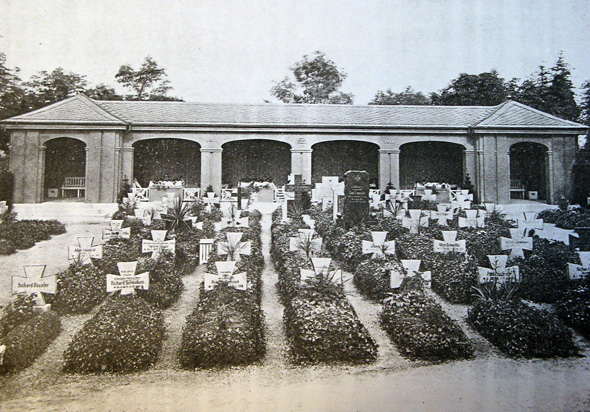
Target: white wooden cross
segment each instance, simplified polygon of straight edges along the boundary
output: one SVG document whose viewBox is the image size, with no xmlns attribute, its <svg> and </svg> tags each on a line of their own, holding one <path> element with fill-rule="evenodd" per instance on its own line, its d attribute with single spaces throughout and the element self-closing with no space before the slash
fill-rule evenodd
<svg viewBox="0 0 590 412">
<path fill-rule="evenodd" d="M 511 250 L 510 258 L 519 257 L 524 258 L 524 250 L 533 251 L 533 237 L 525 237 L 522 229 L 516 229 L 509 229 L 511 234 L 511 238 L 501 237 L 501 250 Z"/>
<path fill-rule="evenodd" d="M 406 271 L 407 275 L 411 277 L 418 275 L 420 275 L 425 284 L 426 287 L 429 288 L 431 287 L 431 271 L 426 271 L 422 272 L 418 269 L 420 268 L 421 260 L 401 260 L 402 265 Z"/>
<path fill-rule="evenodd" d="M 25 276 L 12 276 L 12 294 L 23 294 L 30 295 L 35 294 L 38 305 L 48 310 L 51 306 L 46 304 L 42 293 L 55 294 L 57 289 L 57 283 L 56 276 L 43 276 L 47 265 L 25 265 L 24 268 Z"/>
<path fill-rule="evenodd" d="M 315 220 L 310 218 L 312 216 L 305 214 L 301 216 L 302 218 L 303 223 L 304 223 L 311 229 L 315 229 Z"/>
<path fill-rule="evenodd" d="M 485 211 L 480 211 L 475 209 L 473 210 L 464 210 L 466 217 L 459 217 L 459 222 L 458 220 L 459 227 L 463 228 L 467 227 L 472 228 L 479 228 L 485 226 Z"/>
<path fill-rule="evenodd" d="M 239 290 L 247 290 L 247 276 L 245 272 L 239 273 L 234 273 L 236 265 L 236 261 L 216 261 L 215 263 L 217 271 L 217 274 L 207 273 L 204 274 L 204 288 L 208 291 L 212 290 L 222 282 L 227 283 L 229 286 Z"/>
<path fill-rule="evenodd" d="M 113 292 L 120 290 L 122 295 L 134 294 L 135 289 L 145 290 L 149 290 L 149 272 L 146 272 L 136 275 L 137 261 L 133 262 L 118 262 L 117 264 L 119 272 L 119 275 L 107 274 L 107 293 Z"/>
<path fill-rule="evenodd" d="M 488 255 L 488 258 L 491 264 L 491 268 L 478 267 L 478 282 L 481 283 L 495 282 L 497 287 L 511 281 L 518 282 L 520 281 L 519 266 L 506 267 L 508 259 L 508 256 L 504 255 Z"/>
<path fill-rule="evenodd" d="M 142 239 L 142 253 L 152 253 L 152 258 L 154 259 L 158 258 L 161 252 L 165 250 L 175 253 L 175 239 L 166 241 L 165 238 L 166 238 L 167 230 L 151 230 L 152 238 L 153 240 L 146 239 Z"/>
<path fill-rule="evenodd" d="M 134 209 L 134 216 L 142 220 L 142 222 L 145 226 L 149 226 L 151 224 L 151 220 L 152 216 L 150 212 L 148 212 L 148 210 L 141 208 L 137 208 L 139 209 Z"/>
<path fill-rule="evenodd" d="M 206 205 L 206 211 L 211 214 L 213 204 L 218 204 L 220 201 L 218 197 L 215 197 L 215 192 L 207 192 L 206 195 L 207 196 L 203 198 L 203 201 Z"/>
<path fill-rule="evenodd" d="M 381 191 L 378 189 L 369 189 L 370 206 L 374 208 L 380 208 L 382 204 L 381 199 Z"/>
<path fill-rule="evenodd" d="M 493 203 L 488 202 L 484 203 L 484 204 L 487 213 L 490 214 L 497 210 L 497 208 L 495 204 Z"/>
<path fill-rule="evenodd" d="M 383 231 L 372 231 L 371 234 L 372 238 L 372 242 L 364 240 L 362 242 L 362 253 L 367 254 L 372 253 L 372 258 L 385 257 L 385 255 L 395 255 L 395 241 L 386 241 L 386 237 L 389 232 Z"/>
<path fill-rule="evenodd" d="M 452 210 L 447 210 L 447 205 L 441 204 L 437 204 L 437 211 L 430 211 L 430 219 L 437 219 L 438 225 L 444 226 L 448 226 L 448 221 L 453 219 L 453 214 Z"/>
<path fill-rule="evenodd" d="M 568 275 L 571 280 L 579 280 L 587 278 L 590 274 L 590 252 L 586 251 L 584 252 L 578 252 L 579 257 L 581 262 L 581 265 L 570 263 L 568 263 Z"/>
<path fill-rule="evenodd" d="M 321 251 L 322 245 L 322 237 L 314 237 L 315 233 L 314 229 L 299 229 L 298 235 L 294 237 L 290 237 L 290 244 L 289 251 L 299 251 L 304 252 L 308 259 L 317 251 Z"/>
<path fill-rule="evenodd" d="M 466 195 L 465 195 L 461 193 L 457 193 L 455 198 L 456 199 L 451 201 L 451 209 L 455 210 L 456 209 L 460 208 L 461 209 L 470 209 L 471 207 L 471 202 Z"/>
<path fill-rule="evenodd" d="M 197 222 L 198 218 L 199 217 L 194 216 L 190 216 L 185 219 L 186 222 L 191 222 L 191 225 L 194 229 L 203 230 L 203 226 L 204 222 Z"/>
<path fill-rule="evenodd" d="M 466 241 L 462 240 L 456 241 L 457 231 L 442 231 L 443 240 L 434 240 L 434 252 L 439 253 L 447 253 L 451 252 L 460 253 L 466 253 Z"/>
<path fill-rule="evenodd" d="M 543 219 L 536 219 L 536 212 L 523 212 L 524 219 L 517 219 L 518 228 L 524 230 L 526 235 L 532 230 L 543 230 L 544 226 L 544 222 Z"/>
<path fill-rule="evenodd" d="M 200 188 L 183 188 L 182 195 L 182 201 L 185 202 L 196 202 L 200 196 L 201 190 Z"/>
<path fill-rule="evenodd" d="M 333 221 L 337 220 L 338 216 L 342 211 L 338 209 L 340 204 L 339 199 L 344 196 L 344 190 L 345 184 L 342 182 L 335 185 L 334 185 L 332 189 L 333 195 L 332 205 L 333 207 Z"/>
<path fill-rule="evenodd" d="M 428 201 L 435 202 L 436 200 L 436 195 L 434 194 L 432 189 L 424 189 L 424 195 L 422 195 L 422 200 L 424 201 Z"/>
<path fill-rule="evenodd" d="M 103 253 L 103 245 L 93 245 L 94 237 L 77 237 L 78 245 L 76 246 L 69 246 L 68 251 L 68 259 L 76 261 L 83 265 L 88 264 L 92 264 L 92 258 L 97 259 L 102 259 Z"/>
<path fill-rule="evenodd" d="M 410 218 L 406 217 L 402 218 L 402 226 L 410 229 L 410 233 L 418 234 L 420 227 L 429 227 L 429 217 L 427 216 L 421 217 L 422 210 L 414 209 L 409 209 Z"/>
<path fill-rule="evenodd" d="M 301 282 L 316 276 L 327 276 L 332 275 L 332 280 L 336 280 L 339 278 L 341 283 L 343 282 L 342 273 L 341 269 L 330 273 L 329 269 L 331 262 L 332 258 L 311 258 L 313 269 L 314 270 L 310 270 L 301 268 L 300 271 L 301 278 Z"/>
<path fill-rule="evenodd" d="M 109 240 L 115 238 L 120 238 L 129 239 L 131 234 L 130 228 L 122 228 L 123 220 L 110 220 L 110 229 L 103 229 L 102 236 L 103 240 Z"/>
<path fill-rule="evenodd" d="M 227 261 L 240 261 L 240 255 L 251 255 L 251 241 L 241 242 L 243 234 L 242 232 L 227 232 L 226 234 L 227 242 L 218 242 L 218 255 L 222 256 L 227 254 Z"/>
<path fill-rule="evenodd" d="M 8 210 L 7 203 L 6 201 L 0 201 L 0 219 L 4 213 Z"/>
</svg>

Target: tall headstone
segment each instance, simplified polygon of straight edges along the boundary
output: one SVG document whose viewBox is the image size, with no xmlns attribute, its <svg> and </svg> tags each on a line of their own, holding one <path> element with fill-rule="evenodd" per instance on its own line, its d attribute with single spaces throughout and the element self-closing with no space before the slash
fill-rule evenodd
<svg viewBox="0 0 590 412">
<path fill-rule="evenodd" d="M 309 194 L 313 186 L 305 183 L 302 178 L 302 175 L 294 175 L 293 179 L 293 183 L 284 186 L 285 193 L 289 193 L 289 192 L 293 194 L 293 200 L 287 200 L 287 207 L 288 209 L 292 207 L 291 205 L 302 210 L 309 208 L 310 204 L 310 199 Z M 304 194 L 308 194 L 307 198 Z"/>
<path fill-rule="evenodd" d="M 369 173 L 365 171 L 347 171 L 344 176 L 345 187 L 344 190 L 344 203 L 343 218 L 345 226 L 348 227 L 360 216 L 364 216 L 369 215 L 370 211 L 369 206 Z"/>
</svg>

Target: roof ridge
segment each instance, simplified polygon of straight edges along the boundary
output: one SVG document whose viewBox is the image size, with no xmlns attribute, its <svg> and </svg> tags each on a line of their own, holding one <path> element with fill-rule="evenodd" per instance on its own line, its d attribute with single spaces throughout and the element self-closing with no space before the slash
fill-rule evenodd
<svg viewBox="0 0 590 412">
<path fill-rule="evenodd" d="M 89 108 L 99 114 L 103 115 L 105 113 L 114 118 L 128 125 L 128 122 L 118 116 L 113 114 L 109 111 L 101 106 L 92 99 L 82 93 L 79 93 L 73 97 L 79 97 L 81 101 L 85 103 Z"/>
<path fill-rule="evenodd" d="M 509 99 L 495 106 L 495 107 L 489 115 L 482 119 L 474 125 L 471 127 L 476 127 L 482 123 L 490 119 L 495 116 L 499 116 L 500 114 L 505 112 L 513 101 Z"/>
<path fill-rule="evenodd" d="M 515 105 L 525 109 L 534 113 L 542 115 L 542 116 L 557 120 L 561 122 L 565 122 L 573 126 L 578 126 L 581 124 L 565 119 L 556 116 L 542 111 L 521 103 L 516 101 L 512 101 Z"/>
</svg>

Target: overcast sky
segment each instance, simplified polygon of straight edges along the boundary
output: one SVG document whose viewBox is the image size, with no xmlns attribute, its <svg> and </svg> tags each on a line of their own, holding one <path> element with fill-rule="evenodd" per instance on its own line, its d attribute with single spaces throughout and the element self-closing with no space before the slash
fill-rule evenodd
<svg viewBox="0 0 590 412">
<path fill-rule="evenodd" d="M 475 74 L 495 68 L 505 78 L 526 78 L 536 71 L 540 64 L 552 66 L 561 50 L 573 70 L 573 80 L 577 87 L 590 78 L 590 0 L 544 0 L 278 0 L 99 0 L 93 1 L 71 0 L 0 0 L 0 50 L 6 53 L 9 67 L 20 67 L 23 80 L 40 70 L 52 70 L 57 67 L 85 75 L 92 84 L 103 83 L 116 87 L 114 76 L 122 64 L 131 64 L 136 69 L 148 54 L 166 69 L 174 90 L 170 94 L 189 101 L 208 102 L 261 102 L 272 99 L 269 92 L 274 80 L 280 80 L 289 73 L 289 68 L 304 55 L 320 50 L 349 74 L 341 90 L 355 94 L 354 104 L 366 104 L 378 90 L 402 91 L 407 85 L 426 93 L 439 90 L 462 72 Z"/>
</svg>

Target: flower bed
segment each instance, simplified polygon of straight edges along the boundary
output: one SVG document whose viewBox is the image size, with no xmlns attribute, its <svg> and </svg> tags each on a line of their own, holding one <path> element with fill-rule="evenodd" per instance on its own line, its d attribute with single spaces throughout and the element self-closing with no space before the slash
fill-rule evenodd
<svg viewBox="0 0 590 412">
<path fill-rule="evenodd" d="M 272 239 L 272 258 L 279 276 L 279 293 L 282 301 L 285 306 L 284 321 L 293 363 L 366 363 L 376 360 L 378 347 L 358 318 L 353 308 L 346 299 L 342 286 L 325 277 L 317 276 L 302 283 L 300 279 L 300 268 L 311 269 L 311 263 L 294 252 L 289 252 L 289 236 L 297 234 L 298 225 L 278 223 L 279 213 L 273 215 Z"/>
<path fill-rule="evenodd" d="M 578 286 L 567 291 L 563 296 L 561 300 L 556 303 L 556 314 L 564 323 L 573 328 L 585 338 L 590 339 L 590 285 L 588 281 Z"/>
<path fill-rule="evenodd" d="M 402 273 L 402 268 L 399 262 L 393 259 L 381 259 L 379 260 L 366 260 L 359 264 L 354 273 L 353 281 L 358 290 L 365 296 L 374 301 L 380 302 L 387 297 L 390 291 L 390 271 L 395 270 Z"/>
<path fill-rule="evenodd" d="M 216 270 L 215 261 L 225 261 L 226 257 L 217 255 L 217 245 L 220 240 L 224 240 L 228 231 L 239 231 L 243 233 L 241 241 L 252 241 L 251 256 L 242 256 L 236 267 L 236 273 L 246 272 L 248 283 L 251 287 L 244 291 L 235 289 L 226 284 L 221 283 L 212 290 L 206 291 L 202 286 L 199 304 L 187 318 L 184 328 L 179 356 L 181 364 L 184 368 L 195 368 L 222 367 L 248 364 L 261 360 L 265 353 L 263 314 L 260 308 L 261 290 L 261 273 L 264 262 L 262 257 L 260 237 L 260 212 L 251 212 L 249 222 L 250 228 L 232 228 L 221 231 L 213 246 L 207 270 L 214 274 Z"/>
<path fill-rule="evenodd" d="M 459 326 L 445 314 L 440 306 L 421 289 L 410 285 L 414 283 L 422 283 L 417 279 L 410 282 L 404 281 L 403 290 L 399 295 L 394 295 L 384 304 L 381 319 L 383 326 L 399 350 L 401 354 L 413 360 L 423 360 L 437 362 L 472 358 L 473 353 L 473 347 Z"/>
<path fill-rule="evenodd" d="M 483 336 L 507 355 L 516 357 L 535 358 L 565 357 L 577 354 L 577 349 L 572 340 L 572 333 L 559 319 L 546 311 L 531 307 L 519 300 L 507 301 L 487 301 L 478 301 L 468 312 L 468 322 Z"/>
<path fill-rule="evenodd" d="M 161 312 L 141 298 L 134 296 L 117 296 L 109 299 L 94 317 L 89 320 L 73 338 L 64 354 L 65 363 L 64 367 L 65 371 L 82 373 L 95 372 L 129 372 L 146 369 L 155 363 L 162 346 L 165 335 L 165 329 Z"/>
<path fill-rule="evenodd" d="M 52 308 L 60 313 L 75 314 L 88 312 L 107 297 L 106 290 L 106 278 L 104 273 L 92 265 L 82 265 L 72 264 L 65 270 L 57 273 L 57 293 L 47 299 L 52 304 Z"/>
<path fill-rule="evenodd" d="M 0 223 L 0 254 L 4 255 L 14 253 L 18 249 L 27 249 L 33 247 L 38 241 L 48 240 L 51 236 L 66 233 L 65 225 L 55 220 L 17 220 L 14 214 Z"/>
<path fill-rule="evenodd" d="M 54 312 L 36 314 L 32 311 L 35 304 L 34 297 L 19 297 L 4 309 L 3 315 L 0 319 L 0 343 L 6 346 L 3 363 L 0 367 L 0 374 L 24 369 L 32 364 L 46 349 L 61 331 L 61 324 L 58 314 Z"/>
</svg>

